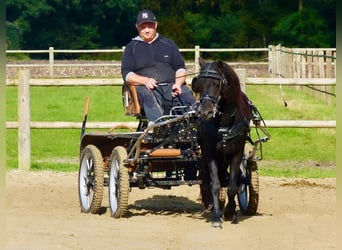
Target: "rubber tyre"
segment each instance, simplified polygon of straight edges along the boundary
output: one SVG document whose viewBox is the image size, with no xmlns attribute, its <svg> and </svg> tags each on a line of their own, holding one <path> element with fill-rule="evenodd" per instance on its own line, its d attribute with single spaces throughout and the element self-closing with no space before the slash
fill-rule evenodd
<svg viewBox="0 0 342 250">
<path fill-rule="evenodd" d="M 94 214 L 98 213 L 101 207 L 102 200 L 103 196 L 104 180 L 104 174 L 103 161 L 102 154 L 96 146 L 92 145 L 88 145 L 82 150 L 81 154 L 79 172 L 78 179 L 78 183 L 79 199 L 81 208 L 81 212 L 89 213 L 89 212 Z"/>
<path fill-rule="evenodd" d="M 241 164 L 241 179 L 244 179 L 239 188 L 240 192 L 238 194 L 238 201 L 241 213 L 244 215 L 255 215 L 257 211 L 259 198 L 259 177 L 256 163 L 258 162 L 254 161 L 252 162 L 244 159 Z"/>
<path fill-rule="evenodd" d="M 127 212 L 128 208 L 129 181 L 128 169 L 124 165 L 124 163 L 127 159 L 127 152 L 125 148 L 121 146 L 118 146 L 113 149 L 110 159 L 110 170 L 108 190 L 109 198 L 109 204 L 111 216 L 115 218 L 119 218 L 125 216 Z"/>
</svg>

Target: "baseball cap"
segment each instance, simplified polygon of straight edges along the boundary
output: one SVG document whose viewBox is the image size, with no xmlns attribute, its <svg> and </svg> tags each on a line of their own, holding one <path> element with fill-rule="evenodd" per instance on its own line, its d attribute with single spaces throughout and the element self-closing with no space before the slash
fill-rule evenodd
<svg viewBox="0 0 342 250">
<path fill-rule="evenodd" d="M 136 23 L 139 24 L 145 23 L 148 22 L 154 22 L 152 23 L 156 22 L 156 18 L 154 14 L 149 10 L 144 9 L 146 10 L 141 10 L 138 14 L 136 19 Z"/>
</svg>

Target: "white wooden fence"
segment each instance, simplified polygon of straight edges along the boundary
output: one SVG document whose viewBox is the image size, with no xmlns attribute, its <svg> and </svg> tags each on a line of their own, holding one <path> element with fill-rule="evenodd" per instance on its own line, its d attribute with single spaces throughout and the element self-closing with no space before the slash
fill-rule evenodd
<svg viewBox="0 0 342 250">
<path fill-rule="evenodd" d="M 186 64 L 195 67 L 195 72 L 199 72 L 199 65 L 198 60 L 202 53 L 252 53 L 256 52 L 267 53 L 267 62 L 252 62 L 244 64 L 268 64 L 269 77 L 296 78 L 332 78 L 336 77 L 336 48 L 287 48 L 280 45 L 269 45 L 268 48 L 202 48 L 198 45 L 193 48 L 180 48 L 181 53 L 194 53 L 194 61 Z M 107 66 L 120 67 L 120 62 L 113 62 L 109 61 L 105 63 L 99 63 L 93 62 L 85 64 L 69 63 L 58 64 L 55 59 L 55 54 L 97 54 L 101 53 L 116 54 L 123 54 L 124 47 L 120 49 L 104 49 L 82 50 L 60 50 L 50 46 L 48 50 L 7 50 L 6 54 L 48 54 L 48 64 L 28 64 L 24 63 L 20 64 L 8 63 L 6 67 L 20 68 L 45 67 L 49 67 L 49 78 L 55 78 L 55 67 L 84 67 Z M 231 65 L 241 64 L 242 63 L 230 62 Z"/>
<path fill-rule="evenodd" d="M 29 70 L 23 70 L 20 74 L 19 81 L 14 81 L 8 84 L 18 85 L 18 88 L 21 89 L 23 85 L 40 86 L 84 86 L 95 85 L 100 86 L 111 85 L 109 86 L 118 85 L 122 85 L 122 80 L 118 78 L 106 79 L 30 79 Z M 246 69 L 236 69 L 240 79 L 243 89 L 245 89 L 245 85 L 279 85 L 279 83 L 286 85 L 325 85 L 330 86 L 336 84 L 336 78 L 328 79 L 315 78 L 309 79 L 287 78 L 288 79 L 278 78 L 250 78 L 246 77 Z M 301 127 L 312 128 L 332 128 L 336 127 L 336 121 L 306 120 L 270 120 L 266 122 L 268 127 L 283 128 L 297 128 Z M 62 129 L 71 128 L 81 128 L 80 124 L 76 122 L 31 122 L 29 117 L 24 121 L 29 123 L 31 128 L 64 128 Z M 92 128 L 110 128 L 124 124 L 121 122 L 98 122 L 96 123 L 91 123 L 87 124 L 87 127 Z M 6 128 L 10 129 L 14 129 L 22 127 L 28 124 L 20 124 L 20 122 L 6 122 Z M 18 92 L 18 100 L 29 100 L 29 91 L 24 93 Z M 126 127 L 136 127 L 137 124 L 133 122 L 125 124 Z M 30 106 L 26 101 L 25 106 Z M 26 115 L 30 113 L 26 110 Z M 18 117 L 22 116 L 19 112 Z M 19 105 L 23 104 L 20 101 Z"/>
<path fill-rule="evenodd" d="M 188 62 L 188 64 L 194 66 L 194 72 L 199 72 L 200 67 L 198 61 L 203 52 L 221 52 L 229 53 L 264 52 L 268 53 L 268 65 L 269 77 L 265 78 L 247 77 L 244 69 L 236 69 L 239 75 L 242 85 L 282 85 L 305 86 L 317 86 L 330 87 L 336 85 L 336 48 L 324 49 L 288 49 L 279 45 L 275 46 L 270 45 L 268 48 L 201 48 L 198 45 L 193 48 L 180 49 L 181 52 L 187 52 L 194 53 L 194 63 Z M 30 86 L 69 86 L 122 85 L 122 78 L 100 78 L 96 79 L 72 78 L 55 78 L 54 71 L 55 67 L 82 67 L 109 66 L 118 67 L 122 64 L 116 62 L 102 63 L 98 64 L 94 63 L 84 64 L 71 63 L 56 64 L 55 59 L 55 54 L 61 53 L 67 54 L 76 53 L 80 54 L 85 53 L 89 54 L 94 53 L 122 53 L 124 49 L 90 50 L 57 50 L 51 47 L 47 50 L 7 50 L 6 53 L 43 54 L 48 52 L 49 58 L 49 64 L 7 64 L 6 67 L 26 68 L 35 67 L 49 67 L 50 78 L 46 79 L 24 79 Z M 336 121 L 318 121 L 318 123 L 311 121 L 268 121 L 268 127 L 335 127 Z M 54 123 L 41 123 L 33 122 L 30 126 L 40 128 L 55 128 L 60 126 L 62 128 L 75 128 L 75 123 L 58 122 Z M 19 79 L 6 79 L 6 85 L 20 85 Z M 6 128 L 16 128 L 20 126 L 14 122 L 6 122 Z M 109 124 L 103 123 L 100 125 L 92 125 L 95 127 L 112 126 L 113 122 Z M 236 65 L 241 63 L 230 62 L 231 65 Z M 308 74 L 298 73 L 299 70 Z M 261 64 L 256 61 L 251 64 Z M 288 69 L 292 67 L 292 71 Z M 316 59 L 316 54 L 319 59 Z"/>
<path fill-rule="evenodd" d="M 119 62 L 96 63 L 93 62 L 85 64 L 69 63 L 71 64 L 66 63 L 60 64 L 56 63 L 55 56 L 57 54 L 93 54 L 100 53 L 119 54 L 123 53 L 124 47 L 120 49 L 109 49 L 77 50 L 65 50 L 53 49 L 55 48 L 50 46 L 48 50 L 7 50 L 6 53 L 9 54 L 48 54 L 48 64 L 28 64 L 24 63 L 20 64 L 8 63 L 5 67 L 12 68 L 22 68 L 45 67 L 49 67 L 49 78 L 56 78 L 55 72 L 55 68 L 60 67 L 86 67 L 107 66 L 118 67 L 122 64 Z M 198 45 L 193 48 L 182 48 L 179 50 L 183 53 L 194 53 L 194 62 L 187 62 L 187 66 L 194 66 L 195 68 L 194 72 L 198 72 L 200 68 L 198 60 L 202 52 L 210 52 L 208 53 L 216 52 L 223 53 L 221 52 L 233 53 L 262 52 L 269 53 L 269 48 L 202 48 Z M 268 64 L 268 62 L 253 62 L 253 64 Z M 231 63 L 233 65 L 237 63 Z"/>
<path fill-rule="evenodd" d="M 280 45 L 275 46 L 269 46 L 269 73 L 270 77 L 304 79 L 320 79 L 324 82 L 327 82 L 332 79 L 336 79 L 336 48 L 287 48 Z M 332 101 L 332 96 L 335 96 L 333 87 L 330 85 L 317 84 L 315 87 L 314 84 L 309 84 L 306 89 L 298 85 L 294 87 L 298 90 L 301 90 L 312 95 L 325 100 L 330 105 Z"/>
<path fill-rule="evenodd" d="M 31 122 L 30 117 L 30 74 L 29 70 L 22 70 L 20 73 L 18 87 L 18 122 L 6 122 L 6 128 L 11 129 L 18 129 L 18 157 L 19 169 L 24 170 L 30 169 L 31 163 L 31 151 L 30 132 L 30 128 L 45 129 L 53 128 L 66 129 L 79 129 L 83 126 L 81 122 Z M 336 128 L 336 121 L 306 120 L 266 120 L 267 127 L 280 128 L 288 127 L 293 128 Z M 136 128 L 138 123 L 134 122 L 126 123 L 120 122 L 87 122 L 87 128 L 109 128 L 126 127 Z M 242 86 L 244 89 L 246 83 L 245 80 L 245 72 L 244 68 L 237 71 L 241 80 Z M 295 84 L 295 81 L 289 81 L 288 84 Z M 80 83 L 82 79 L 78 79 L 78 83 Z M 264 81 L 260 83 L 266 84 Z M 272 84 L 270 81 L 268 84 Z"/>
<path fill-rule="evenodd" d="M 54 61 L 54 53 L 114 53 L 118 52 L 122 53 L 123 49 L 113 50 L 55 50 L 51 47 L 48 51 L 44 50 L 22 51 L 7 51 L 7 53 L 49 53 L 49 65 L 50 79 L 31 79 L 29 70 L 20 71 L 18 79 L 6 79 L 6 85 L 18 85 L 18 122 L 6 122 L 6 129 L 18 129 L 19 143 L 18 149 L 19 169 L 29 169 L 31 164 L 30 159 L 31 150 L 30 149 L 30 128 L 45 129 L 55 128 L 68 129 L 72 129 L 81 128 L 81 122 L 39 122 L 30 120 L 30 95 L 29 86 L 55 86 L 60 85 L 64 86 L 77 85 L 122 85 L 122 80 L 118 78 L 106 79 L 60 79 L 54 78 L 54 68 L 60 66 L 64 67 L 68 66 L 72 67 L 81 65 L 69 64 L 57 65 Z M 286 85 L 303 86 L 308 85 L 331 86 L 336 85 L 336 49 L 333 49 L 335 54 L 333 62 L 329 63 L 324 63 L 320 66 L 320 70 L 328 70 L 329 73 L 322 73 L 325 78 L 314 78 L 315 74 L 308 74 L 306 78 L 299 78 L 297 74 L 284 78 L 280 78 L 279 61 L 272 51 L 275 51 L 274 47 L 255 49 L 201 49 L 197 46 L 193 49 L 180 49 L 184 52 L 194 52 L 195 55 L 194 60 L 195 72 L 199 71 L 198 59 L 200 56 L 200 52 L 228 52 L 269 51 L 269 68 L 270 78 L 254 78 L 246 77 L 246 72 L 242 69 L 237 70 L 243 86 L 250 84 L 275 85 Z M 266 120 L 267 127 L 273 128 L 336 128 L 336 120 L 331 120 L 326 121 L 320 120 Z M 123 122 L 87 122 L 87 128 L 99 128 L 128 127 L 137 128 L 137 122 L 121 123 Z M 14 64 L 16 65 L 7 64 L 6 67 L 42 67 L 42 65 L 26 65 Z M 100 66 L 114 66 L 113 62 L 108 64 L 100 64 Z M 334 65 L 334 76 L 331 73 L 331 65 Z M 301 61 L 302 68 L 308 64 Z M 273 65 L 277 65 L 278 69 L 276 71 Z M 274 72 L 277 72 L 278 77 L 275 77 Z M 93 66 L 96 64 L 90 64 L 87 66 Z"/>
</svg>

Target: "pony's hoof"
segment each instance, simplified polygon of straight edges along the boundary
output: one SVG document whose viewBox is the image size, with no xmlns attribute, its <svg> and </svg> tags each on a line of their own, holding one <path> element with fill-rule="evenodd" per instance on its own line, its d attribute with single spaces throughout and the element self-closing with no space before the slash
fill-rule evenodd
<svg viewBox="0 0 342 250">
<path fill-rule="evenodd" d="M 218 221 L 214 222 L 212 222 L 212 227 L 214 228 L 218 228 L 222 229 L 222 222 Z"/>
<path fill-rule="evenodd" d="M 221 212 L 217 210 L 213 209 L 212 222 L 212 227 L 217 228 L 222 228 Z"/>
<path fill-rule="evenodd" d="M 228 207 L 228 205 L 224 211 L 223 215 L 223 219 L 227 221 L 233 221 L 237 219 L 236 216 L 236 212 L 235 207 Z"/>
<path fill-rule="evenodd" d="M 231 224 L 238 224 L 237 212 L 235 212 L 231 221 Z"/>
<path fill-rule="evenodd" d="M 235 210 L 234 213 L 232 215 L 224 213 L 223 219 L 226 221 L 230 221 L 232 225 L 233 224 L 238 224 L 238 220 L 237 213 Z"/>
</svg>

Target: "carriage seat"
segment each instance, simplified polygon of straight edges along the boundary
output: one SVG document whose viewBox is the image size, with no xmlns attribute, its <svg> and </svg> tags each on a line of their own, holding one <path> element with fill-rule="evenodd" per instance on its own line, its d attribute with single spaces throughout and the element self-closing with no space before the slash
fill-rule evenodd
<svg viewBox="0 0 342 250">
<path fill-rule="evenodd" d="M 147 120 L 144 110 L 142 108 L 139 103 L 136 88 L 134 85 L 129 85 L 128 83 L 124 82 L 122 88 L 122 95 L 124 111 L 124 114 L 130 116 L 134 116 L 138 118 L 140 120 Z M 166 110 L 165 112 L 165 116 L 167 114 Z"/>
<path fill-rule="evenodd" d="M 139 117 L 142 116 L 142 111 L 139 103 L 136 89 L 134 85 L 130 85 L 126 83 L 124 83 L 122 89 L 122 94 L 124 110 L 124 114 L 127 115 L 135 116 Z"/>
<path fill-rule="evenodd" d="M 148 126 L 148 121 L 143 110 L 140 106 L 138 99 L 136 88 L 134 85 L 130 85 L 124 82 L 122 88 L 122 95 L 124 111 L 124 114 L 128 116 L 135 116 L 138 120 L 139 121 L 138 126 L 135 131 L 144 131 Z"/>
</svg>

